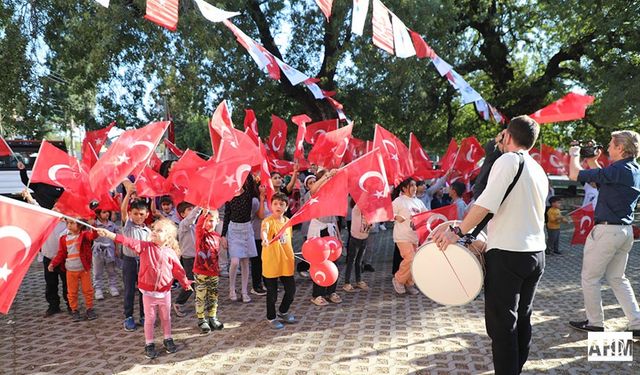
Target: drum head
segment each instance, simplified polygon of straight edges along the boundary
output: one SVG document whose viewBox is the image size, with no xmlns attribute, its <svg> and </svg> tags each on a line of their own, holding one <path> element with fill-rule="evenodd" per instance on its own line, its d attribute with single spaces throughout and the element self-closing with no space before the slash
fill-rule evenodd
<svg viewBox="0 0 640 375">
<path fill-rule="evenodd" d="M 484 276 L 482 267 L 476 256 L 463 246 L 456 244 L 449 245 L 445 252 L 440 251 L 435 243 L 429 242 L 419 248 L 412 263 L 412 273 L 415 284 L 421 292 L 434 301 L 443 305 L 463 305 L 470 302 L 476 298 L 482 288 Z"/>
</svg>

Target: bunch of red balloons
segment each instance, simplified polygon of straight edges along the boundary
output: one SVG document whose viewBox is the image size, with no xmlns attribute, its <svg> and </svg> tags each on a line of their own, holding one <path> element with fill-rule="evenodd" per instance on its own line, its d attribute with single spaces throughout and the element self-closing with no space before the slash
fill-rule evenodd
<svg viewBox="0 0 640 375">
<path fill-rule="evenodd" d="M 302 245 L 302 254 L 305 259 L 310 265 L 309 273 L 312 280 L 320 286 L 327 287 L 332 285 L 337 281 L 338 275 L 338 270 L 334 262 L 342 255 L 342 242 L 336 237 L 318 237 L 309 239 Z"/>
</svg>

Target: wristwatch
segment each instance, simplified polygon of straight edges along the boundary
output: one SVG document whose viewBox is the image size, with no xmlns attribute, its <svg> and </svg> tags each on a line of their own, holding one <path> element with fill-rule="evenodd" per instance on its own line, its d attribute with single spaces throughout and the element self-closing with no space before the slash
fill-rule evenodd
<svg viewBox="0 0 640 375">
<path fill-rule="evenodd" d="M 458 236 L 458 237 L 462 238 L 464 235 L 461 230 L 460 227 L 455 226 L 450 226 L 450 230 Z"/>
</svg>

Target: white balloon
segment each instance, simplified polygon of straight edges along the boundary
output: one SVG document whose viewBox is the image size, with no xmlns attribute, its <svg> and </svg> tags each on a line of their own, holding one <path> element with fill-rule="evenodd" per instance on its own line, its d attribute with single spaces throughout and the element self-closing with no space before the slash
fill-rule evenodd
<svg viewBox="0 0 640 375">
<path fill-rule="evenodd" d="M 23 243 L 24 247 L 23 253 L 23 257 L 20 263 L 24 263 L 27 259 L 30 248 L 31 248 L 32 242 L 30 235 L 23 229 L 17 226 L 4 226 L 0 228 L 0 238 L 6 238 L 10 237 L 15 238 Z"/>
</svg>

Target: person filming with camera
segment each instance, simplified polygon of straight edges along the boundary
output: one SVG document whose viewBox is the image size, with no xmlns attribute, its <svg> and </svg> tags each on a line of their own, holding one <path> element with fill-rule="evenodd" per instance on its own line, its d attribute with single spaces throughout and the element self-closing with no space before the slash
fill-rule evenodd
<svg viewBox="0 0 640 375">
<path fill-rule="evenodd" d="M 604 332 L 604 314 L 601 293 L 601 280 L 604 276 L 610 285 L 629 322 L 628 329 L 632 331 L 634 338 L 640 338 L 640 310 L 630 282 L 625 276 L 628 257 L 633 244 L 632 224 L 634 217 L 634 212 L 640 197 L 640 166 L 636 160 L 640 155 L 640 134 L 634 131 L 612 131 L 608 149 L 611 165 L 600 169 L 596 161 L 602 152 L 597 148 L 591 157 L 586 158 L 587 163 L 591 169 L 583 170 L 580 164 L 580 156 L 586 152 L 579 146 L 572 146 L 569 151 L 570 155 L 570 179 L 583 183 L 596 183 L 599 187 L 599 194 L 594 213 L 595 224 L 587 238 L 584 250 L 581 278 L 586 316 L 586 320 L 569 322 L 571 327 L 578 330 L 590 332 Z"/>
</svg>

